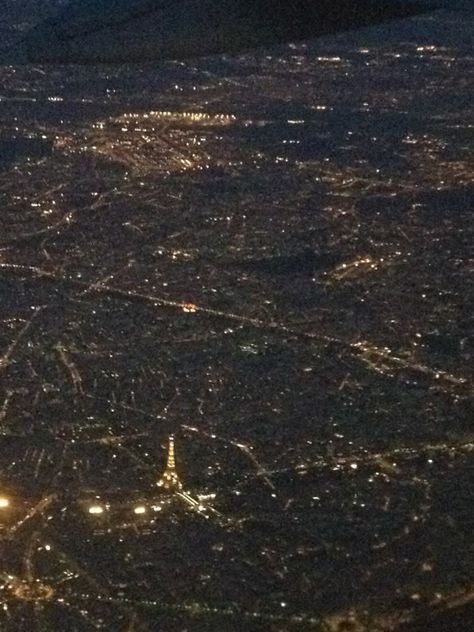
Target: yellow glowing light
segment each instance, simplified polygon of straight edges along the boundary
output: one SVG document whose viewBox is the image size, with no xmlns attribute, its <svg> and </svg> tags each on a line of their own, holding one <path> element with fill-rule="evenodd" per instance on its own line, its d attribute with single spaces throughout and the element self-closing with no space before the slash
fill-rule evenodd
<svg viewBox="0 0 474 632">
<path fill-rule="evenodd" d="M 50 586 L 43 584 L 37 580 L 33 582 L 29 582 L 15 579 L 10 587 L 15 597 L 24 601 L 34 602 L 47 601 L 53 598 L 55 590 Z"/>
<path fill-rule="evenodd" d="M 189 313 L 196 313 L 198 310 L 199 309 L 197 305 L 190 303 L 185 303 L 182 308 L 184 312 Z"/>
<path fill-rule="evenodd" d="M 138 515 L 141 515 L 146 513 L 146 507 L 144 506 L 138 506 L 134 508 L 134 513 Z"/>
<path fill-rule="evenodd" d="M 104 512 L 104 508 L 102 506 L 98 505 L 93 505 L 89 507 L 88 512 L 91 514 L 95 515 L 99 515 L 103 513 Z"/>
<path fill-rule="evenodd" d="M 0 497 L 0 509 L 5 509 L 9 507 L 10 506 L 10 502 L 8 498 L 4 497 Z"/>
</svg>

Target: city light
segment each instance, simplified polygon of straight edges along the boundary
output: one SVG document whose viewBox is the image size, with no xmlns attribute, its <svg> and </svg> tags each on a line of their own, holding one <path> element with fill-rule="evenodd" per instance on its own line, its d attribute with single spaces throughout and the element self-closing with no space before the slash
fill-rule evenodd
<svg viewBox="0 0 474 632">
<path fill-rule="evenodd" d="M 134 508 L 134 513 L 138 515 L 142 515 L 146 513 L 147 510 L 145 506 L 141 505 Z"/>
<path fill-rule="evenodd" d="M 157 483 L 157 487 L 162 487 L 167 490 L 170 491 L 182 490 L 183 486 L 176 469 L 174 437 L 171 434 L 169 438 L 168 454 L 166 468 L 161 478 Z"/>
<path fill-rule="evenodd" d="M 9 507 L 10 506 L 10 502 L 8 498 L 4 497 L 0 497 L 0 509 L 5 509 Z"/>
<path fill-rule="evenodd" d="M 91 505 L 88 510 L 89 514 L 96 515 L 98 515 L 103 514 L 104 510 L 104 509 L 102 506 L 98 505 Z"/>
</svg>

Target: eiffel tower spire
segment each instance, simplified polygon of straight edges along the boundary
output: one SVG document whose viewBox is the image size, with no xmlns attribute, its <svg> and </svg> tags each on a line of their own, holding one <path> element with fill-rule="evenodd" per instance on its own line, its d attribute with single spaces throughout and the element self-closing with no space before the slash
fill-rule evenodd
<svg viewBox="0 0 474 632">
<path fill-rule="evenodd" d="M 169 438 L 168 452 L 167 459 L 167 464 L 164 472 L 157 484 L 157 486 L 171 491 L 182 490 L 183 486 L 176 470 L 174 438 L 174 437 L 172 434 Z"/>
</svg>

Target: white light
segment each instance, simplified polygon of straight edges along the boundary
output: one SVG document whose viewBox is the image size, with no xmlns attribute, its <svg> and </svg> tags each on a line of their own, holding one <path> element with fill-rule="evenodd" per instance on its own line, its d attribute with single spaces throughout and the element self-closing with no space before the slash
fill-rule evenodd
<svg viewBox="0 0 474 632">
<path fill-rule="evenodd" d="M 146 507 L 144 506 L 138 506 L 134 508 L 134 513 L 138 515 L 147 513 L 146 512 Z"/>
<path fill-rule="evenodd" d="M 4 509 L 9 507 L 10 506 L 10 502 L 8 498 L 4 497 L 0 497 L 0 509 Z"/>
<path fill-rule="evenodd" d="M 88 510 L 90 514 L 97 515 L 99 515 L 103 513 L 104 511 L 103 507 L 99 505 L 92 505 Z"/>
</svg>

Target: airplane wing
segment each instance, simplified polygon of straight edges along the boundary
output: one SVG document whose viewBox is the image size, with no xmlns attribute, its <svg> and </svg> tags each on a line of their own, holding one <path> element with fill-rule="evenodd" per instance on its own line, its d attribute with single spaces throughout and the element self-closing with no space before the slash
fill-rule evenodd
<svg viewBox="0 0 474 632">
<path fill-rule="evenodd" d="M 35 28 L 15 47 L 0 52 L 0 63 L 77 63 L 84 64 L 107 63 L 140 63 L 184 58 L 249 49 L 256 47 L 306 39 L 420 14 L 432 9 L 431 0 L 74 0 L 60 14 Z"/>
</svg>

